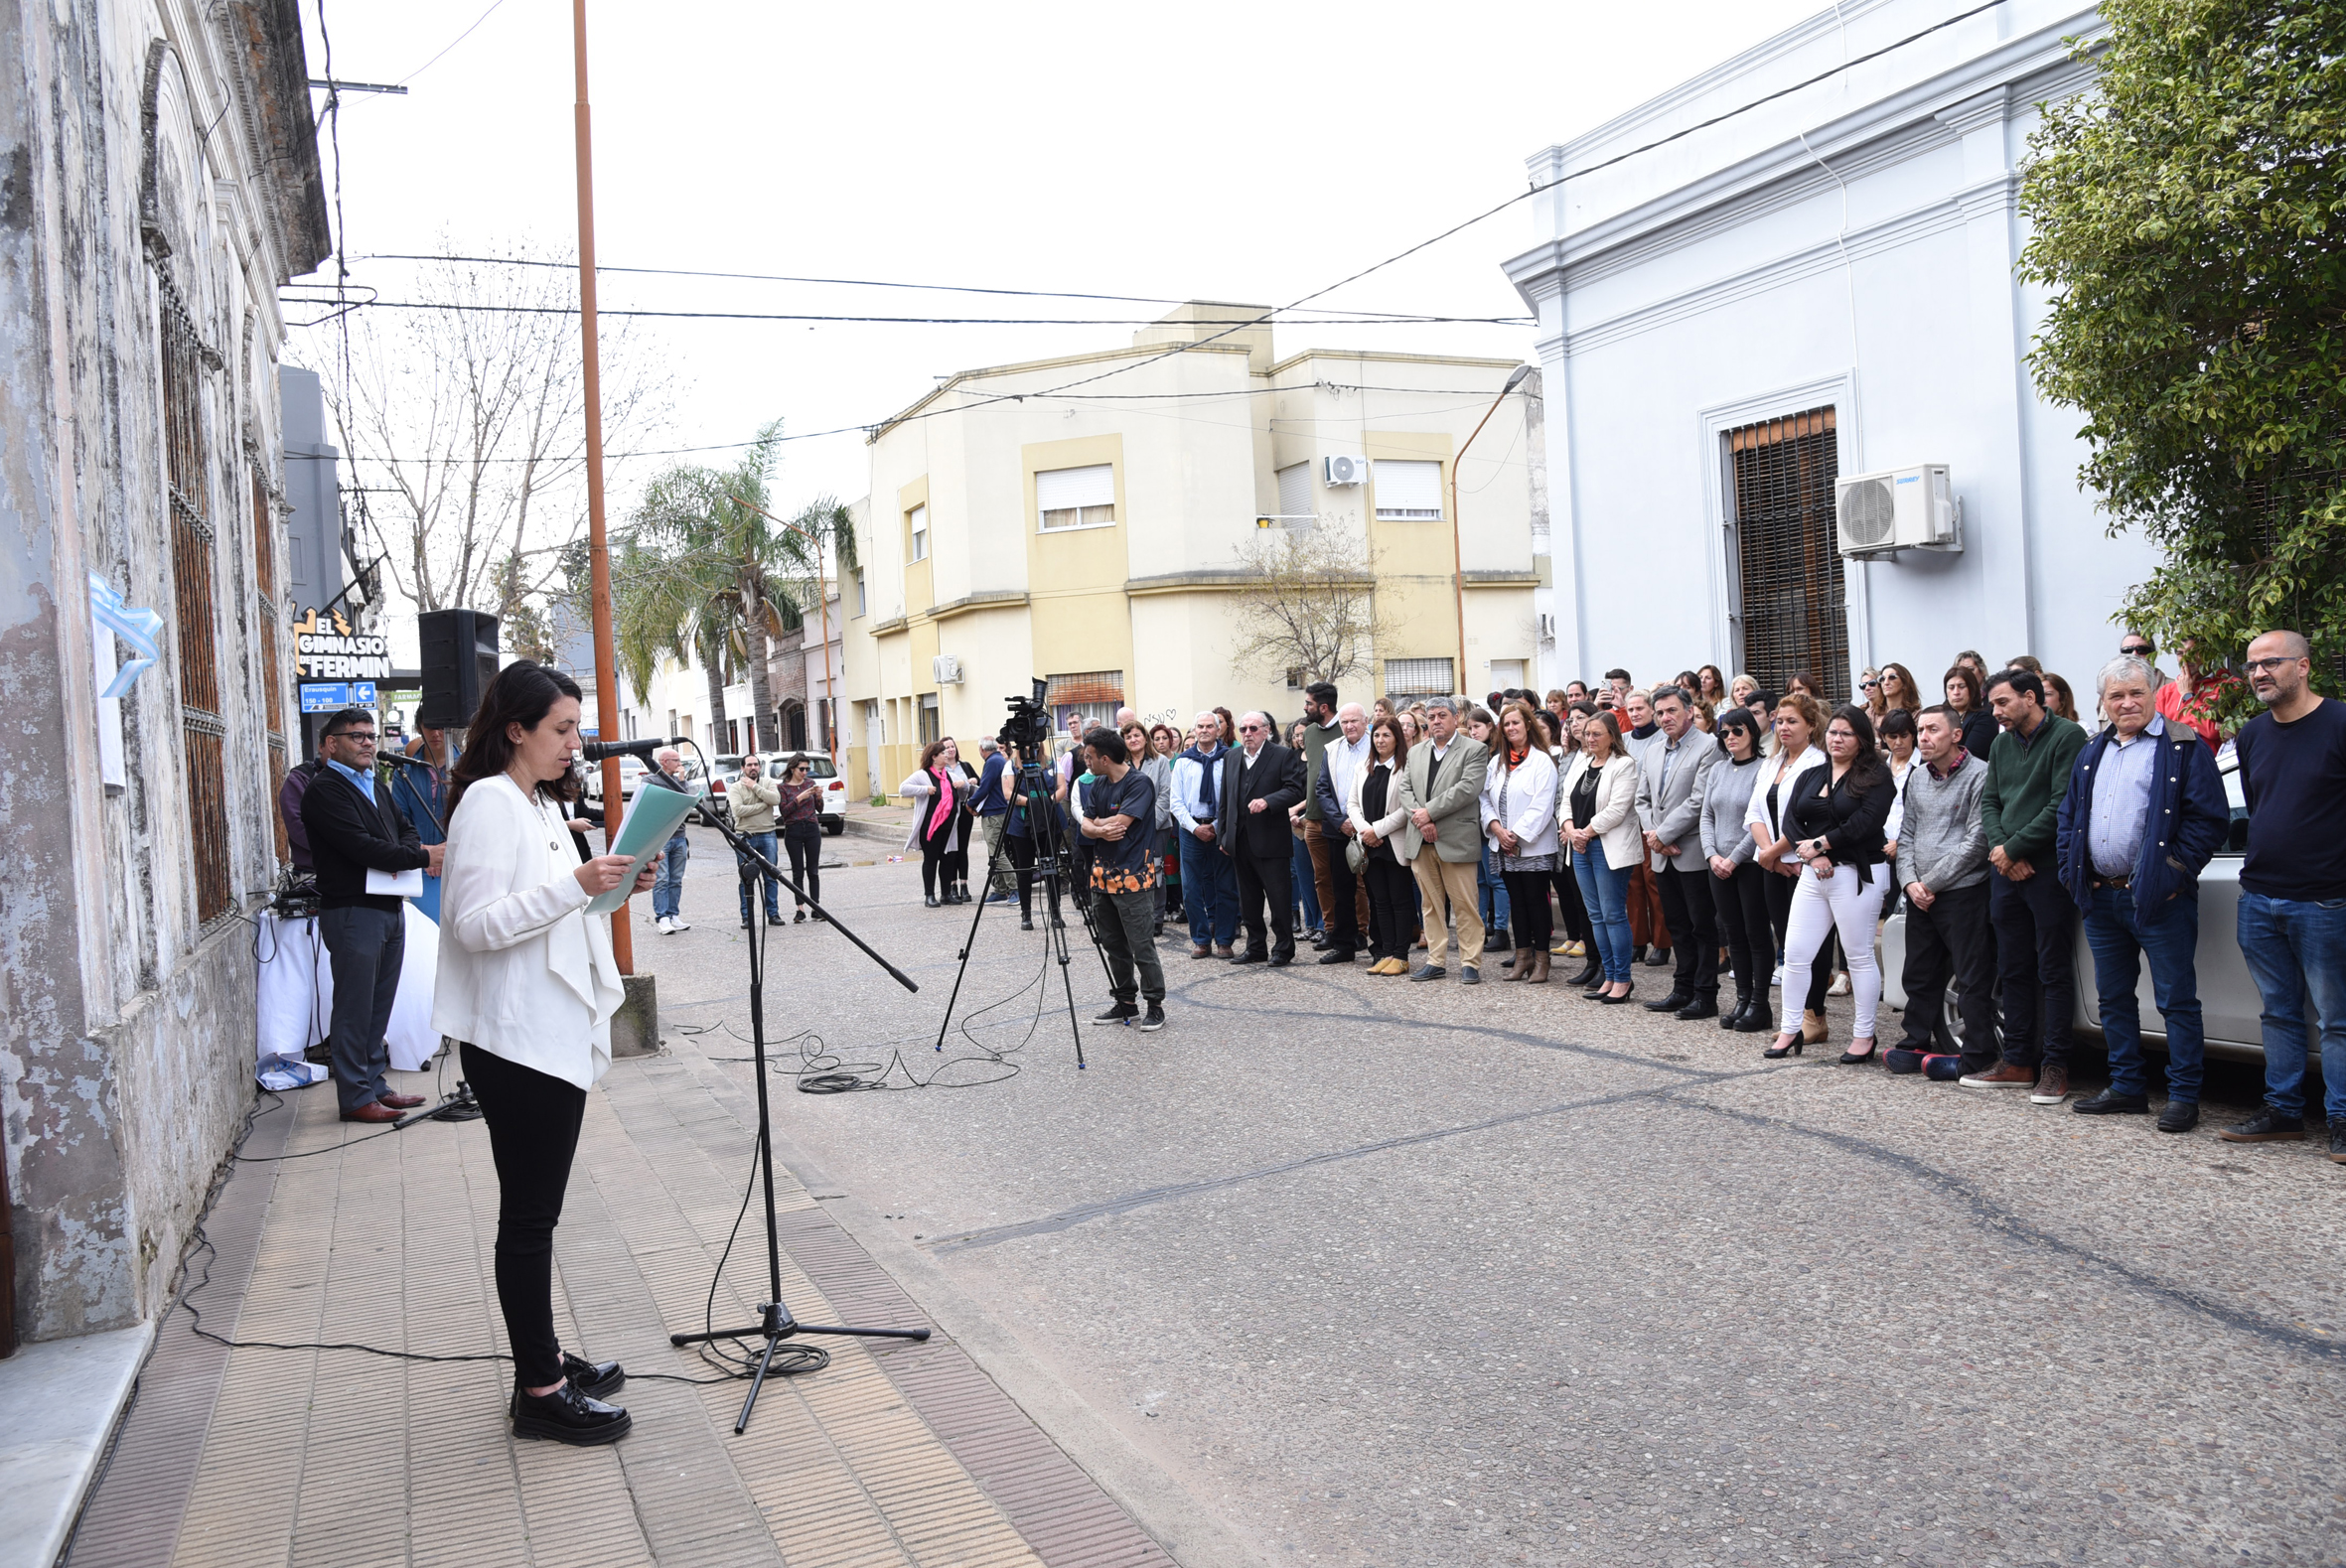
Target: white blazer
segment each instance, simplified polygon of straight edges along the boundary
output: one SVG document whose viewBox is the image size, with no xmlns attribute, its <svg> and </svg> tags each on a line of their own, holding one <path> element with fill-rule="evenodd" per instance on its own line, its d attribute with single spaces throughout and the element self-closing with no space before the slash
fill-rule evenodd
<svg viewBox="0 0 2346 1568">
<path fill-rule="evenodd" d="M 1637 757 L 1620 749 L 1601 767 L 1594 811 L 1589 824 L 1604 852 L 1603 865 L 1614 870 L 1633 870 L 1645 852 L 1636 806 L 1638 774 Z M 1570 795 L 1588 770 L 1588 754 L 1575 752 L 1572 766 L 1558 786 L 1555 813 L 1558 823 L 1571 822 Z"/>
<path fill-rule="evenodd" d="M 1400 799 L 1400 768 L 1373 757 L 1356 771 L 1348 792 L 1347 813 L 1357 835 L 1375 830 L 1381 842 L 1373 849 L 1363 846 L 1367 855 L 1386 855 L 1396 864 L 1405 864 L 1398 857 L 1395 837 L 1407 820 L 1407 809 Z M 1388 770 L 1387 814 L 1373 821 L 1366 817 L 1363 803 L 1365 786 L 1374 772 L 1381 768 Z"/>
<path fill-rule="evenodd" d="M 584 1088 L 600 1079 L 610 1063 L 610 1022 L 625 997 L 605 919 L 584 914 L 591 897 L 574 876 L 580 864 L 573 836 L 553 804 L 525 795 L 510 777 L 501 775 L 469 786 L 451 819 L 443 866 L 439 958 L 431 1027 L 441 1034 Z"/>
<path fill-rule="evenodd" d="M 1553 855 L 1560 850 L 1557 822 L 1557 779 L 1553 762 L 1542 749 L 1534 748 L 1509 781 L 1504 750 L 1493 753 L 1480 802 L 1481 817 L 1486 839 L 1500 852 L 1494 828 L 1504 824 L 1519 837 L 1518 856 Z M 1498 814 L 1498 801 L 1503 782 L 1507 784 L 1510 816 L 1503 824 Z"/>
<path fill-rule="evenodd" d="M 1827 762 L 1828 756 L 1821 744 L 1812 744 L 1806 748 L 1787 773 L 1782 752 L 1771 755 L 1761 763 L 1745 817 L 1756 851 L 1765 848 L 1784 836 L 1780 829 L 1782 813 L 1794 799 L 1793 783 L 1808 771 Z M 1776 820 L 1771 820 L 1768 797 L 1771 787 L 1777 787 Z"/>
</svg>

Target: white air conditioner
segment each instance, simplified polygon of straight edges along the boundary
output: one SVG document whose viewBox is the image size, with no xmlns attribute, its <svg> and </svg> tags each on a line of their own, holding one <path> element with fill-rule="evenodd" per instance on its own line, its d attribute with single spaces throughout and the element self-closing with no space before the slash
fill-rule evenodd
<svg viewBox="0 0 2346 1568">
<path fill-rule="evenodd" d="M 1323 457 L 1323 483 L 1330 487 L 1358 487 L 1369 479 L 1369 465 L 1365 457 L 1350 455 Z"/>
<path fill-rule="evenodd" d="M 1953 494 L 1947 465 L 1925 465 L 1839 479 L 1836 490 L 1836 533 L 1839 552 L 1844 556 L 1863 557 L 1911 548 L 1961 550 L 1960 506 Z"/>
<path fill-rule="evenodd" d="M 941 653 L 933 657 L 933 677 L 938 684 L 957 684 L 963 681 L 962 661 L 958 655 Z"/>
</svg>

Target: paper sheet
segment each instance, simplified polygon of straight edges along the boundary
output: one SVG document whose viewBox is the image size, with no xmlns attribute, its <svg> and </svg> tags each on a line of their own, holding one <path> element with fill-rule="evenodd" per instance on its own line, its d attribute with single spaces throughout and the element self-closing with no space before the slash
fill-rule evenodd
<svg viewBox="0 0 2346 1568">
<path fill-rule="evenodd" d="M 421 867 L 394 873 L 369 868 L 366 874 L 365 891 L 369 896 L 395 896 L 403 898 L 420 898 L 424 893 L 424 871 Z"/>
<path fill-rule="evenodd" d="M 662 850 L 680 822 L 699 804 L 699 796 L 660 786 L 642 785 L 628 806 L 617 841 L 609 852 L 631 856 L 631 866 L 619 886 L 591 900 L 586 912 L 600 916 L 618 909 L 628 898 L 646 862 Z"/>
</svg>

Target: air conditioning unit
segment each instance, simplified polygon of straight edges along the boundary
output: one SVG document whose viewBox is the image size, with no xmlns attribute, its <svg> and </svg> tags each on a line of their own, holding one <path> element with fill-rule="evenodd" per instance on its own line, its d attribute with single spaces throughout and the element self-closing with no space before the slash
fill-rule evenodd
<svg viewBox="0 0 2346 1568">
<path fill-rule="evenodd" d="M 1369 479 L 1369 465 L 1365 457 L 1350 455 L 1323 457 L 1323 483 L 1330 487 L 1358 487 Z"/>
<path fill-rule="evenodd" d="M 1953 494 L 1947 465 L 1925 465 L 1839 479 L 1836 491 L 1836 533 L 1839 552 L 1844 556 L 1863 557 L 1909 549 L 1961 550 L 1960 505 Z"/>
<path fill-rule="evenodd" d="M 933 657 L 933 677 L 938 684 L 957 684 L 963 681 L 962 661 L 958 655 L 941 653 Z"/>
</svg>

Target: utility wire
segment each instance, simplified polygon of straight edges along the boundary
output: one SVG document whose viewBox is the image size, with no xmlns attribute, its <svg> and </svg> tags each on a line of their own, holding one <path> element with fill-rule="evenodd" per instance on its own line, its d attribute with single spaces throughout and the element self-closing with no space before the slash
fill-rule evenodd
<svg viewBox="0 0 2346 1568">
<path fill-rule="evenodd" d="M 626 309 L 599 309 L 598 316 L 729 321 L 758 321 L 945 325 L 1165 326 L 1158 318 L 1004 318 L 886 316 L 835 314 Z M 530 306 L 429 301 L 397 301 L 378 299 L 349 301 L 350 308 L 430 311 L 461 313 L 578 316 L 578 308 L 562 306 Z M 1316 318 L 1305 325 L 1374 325 L 1480 324 L 1525 327 L 1537 324 L 1531 317 L 1494 318 L 1371 315 Z M 1234 328 L 1256 325 L 1266 317 L 1204 319 L 1179 325 L 1226 325 Z M 337 300 L 281 295 L 283 303 L 302 305 L 333 305 Z"/>
</svg>

